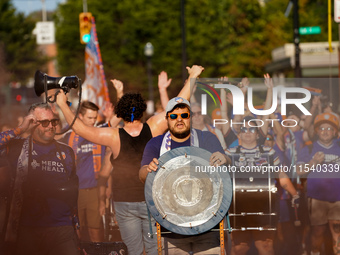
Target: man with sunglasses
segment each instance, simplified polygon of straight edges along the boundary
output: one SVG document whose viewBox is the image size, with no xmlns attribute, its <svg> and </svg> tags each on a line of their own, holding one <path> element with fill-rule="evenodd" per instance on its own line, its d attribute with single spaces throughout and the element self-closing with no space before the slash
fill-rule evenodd
<svg viewBox="0 0 340 255">
<path fill-rule="evenodd" d="M 241 155 L 240 160 L 244 166 L 258 166 L 264 164 L 268 164 L 272 166 L 280 166 L 280 160 L 275 151 L 271 147 L 261 146 L 258 140 L 260 136 L 256 121 L 252 117 L 248 116 L 243 119 L 243 126 L 240 127 L 239 140 L 239 146 L 227 150 L 225 153 L 231 157 L 234 155 Z M 265 255 L 274 254 L 274 249 L 273 242 L 275 235 L 275 231 L 269 230 L 265 230 L 261 231 L 257 230 L 250 230 L 246 231 L 232 231 L 232 254 L 239 254 L 237 255 L 247 254 L 253 240 L 259 255 Z M 279 173 L 278 176 L 280 185 L 292 195 L 292 205 L 298 202 L 298 194 L 287 175 L 283 173 Z M 256 177 L 254 177 L 253 184 L 256 188 Z M 267 227 L 268 222 L 263 225 L 257 227 Z M 237 176 L 235 180 L 236 185 L 238 185 Z M 259 209 L 264 210 L 260 205 Z M 263 178 L 268 178 L 266 174 Z M 252 188 L 250 185 L 250 191 Z M 235 196 L 233 199 L 237 199 Z"/>
<path fill-rule="evenodd" d="M 328 226 L 332 235 L 333 245 L 333 250 L 334 254 L 340 254 L 340 181 L 339 177 L 340 167 L 340 147 L 337 141 L 338 136 L 339 122 L 337 116 L 331 113 L 323 113 L 316 116 L 314 123 L 314 128 L 317 139 L 311 146 L 307 146 L 302 149 L 301 153 L 298 153 L 297 170 L 302 174 L 308 174 L 307 181 L 307 192 L 309 212 L 311 228 L 311 254 L 317 255 L 322 253 L 322 247 Z"/>
<path fill-rule="evenodd" d="M 78 181 L 75 170 L 75 158 L 72 148 L 55 140 L 56 130 L 59 120 L 46 103 L 39 103 L 31 106 L 27 115 L 20 126 L 14 129 L 0 133 L 0 149 L 6 149 L 6 153 L 13 180 L 11 184 L 11 198 L 6 225 L 6 233 L 5 240 L 8 245 L 15 244 L 12 254 L 34 254 L 39 255 L 56 254 L 74 255 L 78 254 L 77 243 L 77 238 L 72 220 L 77 206 L 78 186 Z M 21 138 L 20 135 L 28 130 L 32 134 L 27 138 Z"/>
<path fill-rule="evenodd" d="M 156 171 L 158 167 L 158 158 L 167 151 L 180 147 L 189 146 L 197 146 L 211 152 L 210 163 L 212 165 L 218 166 L 230 163 L 230 159 L 225 155 L 220 143 L 215 135 L 208 131 L 203 131 L 190 128 L 190 104 L 185 98 L 177 97 L 170 100 L 166 107 L 166 117 L 169 131 L 162 135 L 152 138 L 147 144 L 144 150 L 143 157 L 139 174 L 141 181 L 145 182 L 148 173 L 152 171 Z M 195 236 L 184 236 L 172 233 L 165 238 L 165 240 L 168 244 L 167 254 L 219 254 L 220 250 L 219 236 L 219 232 L 207 232 L 207 233 Z"/>
</svg>

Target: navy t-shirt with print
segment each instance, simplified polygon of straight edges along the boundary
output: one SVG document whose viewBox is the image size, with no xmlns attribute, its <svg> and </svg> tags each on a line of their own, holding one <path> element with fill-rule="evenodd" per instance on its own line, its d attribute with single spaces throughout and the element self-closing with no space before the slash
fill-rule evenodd
<svg viewBox="0 0 340 255">
<path fill-rule="evenodd" d="M 72 225 L 72 219 L 73 211 L 76 206 L 78 187 L 78 181 L 76 176 L 70 180 L 71 173 L 75 174 L 75 157 L 72 148 L 67 145 L 54 140 L 48 144 L 43 144 L 33 141 L 33 146 L 30 159 L 31 160 L 29 169 L 21 188 L 23 193 L 23 202 L 21 210 L 21 225 L 41 227 L 64 226 L 68 226 Z M 14 186 L 15 182 L 19 154 L 21 154 L 24 141 L 21 139 L 14 138 L 5 143 L 0 143 L 1 148 L 7 147 L 9 167 L 12 173 L 13 178 L 12 187 Z"/>
</svg>

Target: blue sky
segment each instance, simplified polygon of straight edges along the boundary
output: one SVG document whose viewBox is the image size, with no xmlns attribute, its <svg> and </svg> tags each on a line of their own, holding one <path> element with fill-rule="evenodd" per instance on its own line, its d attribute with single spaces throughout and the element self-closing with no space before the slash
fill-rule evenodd
<svg viewBox="0 0 340 255">
<path fill-rule="evenodd" d="M 32 12 L 37 10 L 41 10 L 43 5 L 41 0 L 12 0 L 12 2 L 14 6 L 17 10 L 18 12 L 22 12 L 26 15 Z M 59 2 L 60 3 L 66 1 L 64 0 L 44 0 L 45 4 L 45 7 L 47 11 L 55 10 Z"/>
</svg>

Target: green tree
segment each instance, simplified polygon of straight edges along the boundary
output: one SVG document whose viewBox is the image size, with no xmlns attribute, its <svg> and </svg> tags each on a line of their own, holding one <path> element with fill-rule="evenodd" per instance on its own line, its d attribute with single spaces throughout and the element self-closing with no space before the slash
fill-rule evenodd
<svg viewBox="0 0 340 255">
<path fill-rule="evenodd" d="M 185 0 L 185 11 L 188 65 L 199 64 L 206 68 L 201 77 L 218 77 L 224 75 L 231 77 L 262 77 L 265 65 L 271 61 L 271 50 L 293 41 L 293 23 L 292 12 L 289 17 L 285 17 L 284 13 L 288 3 L 280 0 L 267 0 L 262 4 L 257 0 L 221 0 L 217 1 L 203 0 Z M 143 53 L 144 46 L 149 40 L 154 45 L 155 53 L 152 58 L 154 78 L 154 87 L 157 92 L 156 76 L 161 70 L 165 70 L 173 79 L 173 83 L 170 88 L 170 96 L 174 96 L 181 86 L 181 46 L 180 1 L 137 0 L 133 1 L 101 0 L 87 0 L 88 9 L 96 19 L 97 31 L 105 72 L 108 80 L 112 78 L 122 79 L 126 86 L 127 90 L 140 90 L 145 96 L 148 92 L 147 83 L 146 58 Z M 82 10 L 82 2 L 77 0 L 68 0 L 65 4 L 61 4 L 56 12 L 59 70 L 64 75 L 75 74 L 83 79 L 85 75 L 84 64 L 84 52 L 85 46 L 79 43 L 79 28 L 78 15 Z M 317 39 L 323 41 L 327 40 L 327 2 L 320 0 L 300 0 L 300 26 L 307 24 L 312 18 L 315 25 L 320 24 L 323 32 Z M 315 40 L 310 37 L 301 37 L 302 42 Z M 337 38 L 337 33 L 333 33 L 333 38 Z"/>
<path fill-rule="evenodd" d="M 17 81 L 24 83 L 34 74 L 35 70 L 39 68 L 47 61 L 39 54 L 35 40 L 35 36 L 33 36 L 32 32 L 35 26 L 35 22 L 27 16 L 27 18 L 21 13 L 17 13 L 10 0 L 2 0 L 0 3 L 0 51 L 2 52 L 3 72 L 7 74 L 8 80 Z"/>
</svg>

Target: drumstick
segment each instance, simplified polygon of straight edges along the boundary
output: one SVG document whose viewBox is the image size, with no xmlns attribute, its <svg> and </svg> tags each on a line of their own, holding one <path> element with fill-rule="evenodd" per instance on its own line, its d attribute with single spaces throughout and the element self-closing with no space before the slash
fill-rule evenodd
<svg viewBox="0 0 340 255">
<path fill-rule="evenodd" d="M 298 206 L 294 205 L 295 219 L 294 224 L 296 227 L 301 226 L 301 222 L 298 218 L 298 214 L 297 207 Z"/>
</svg>

